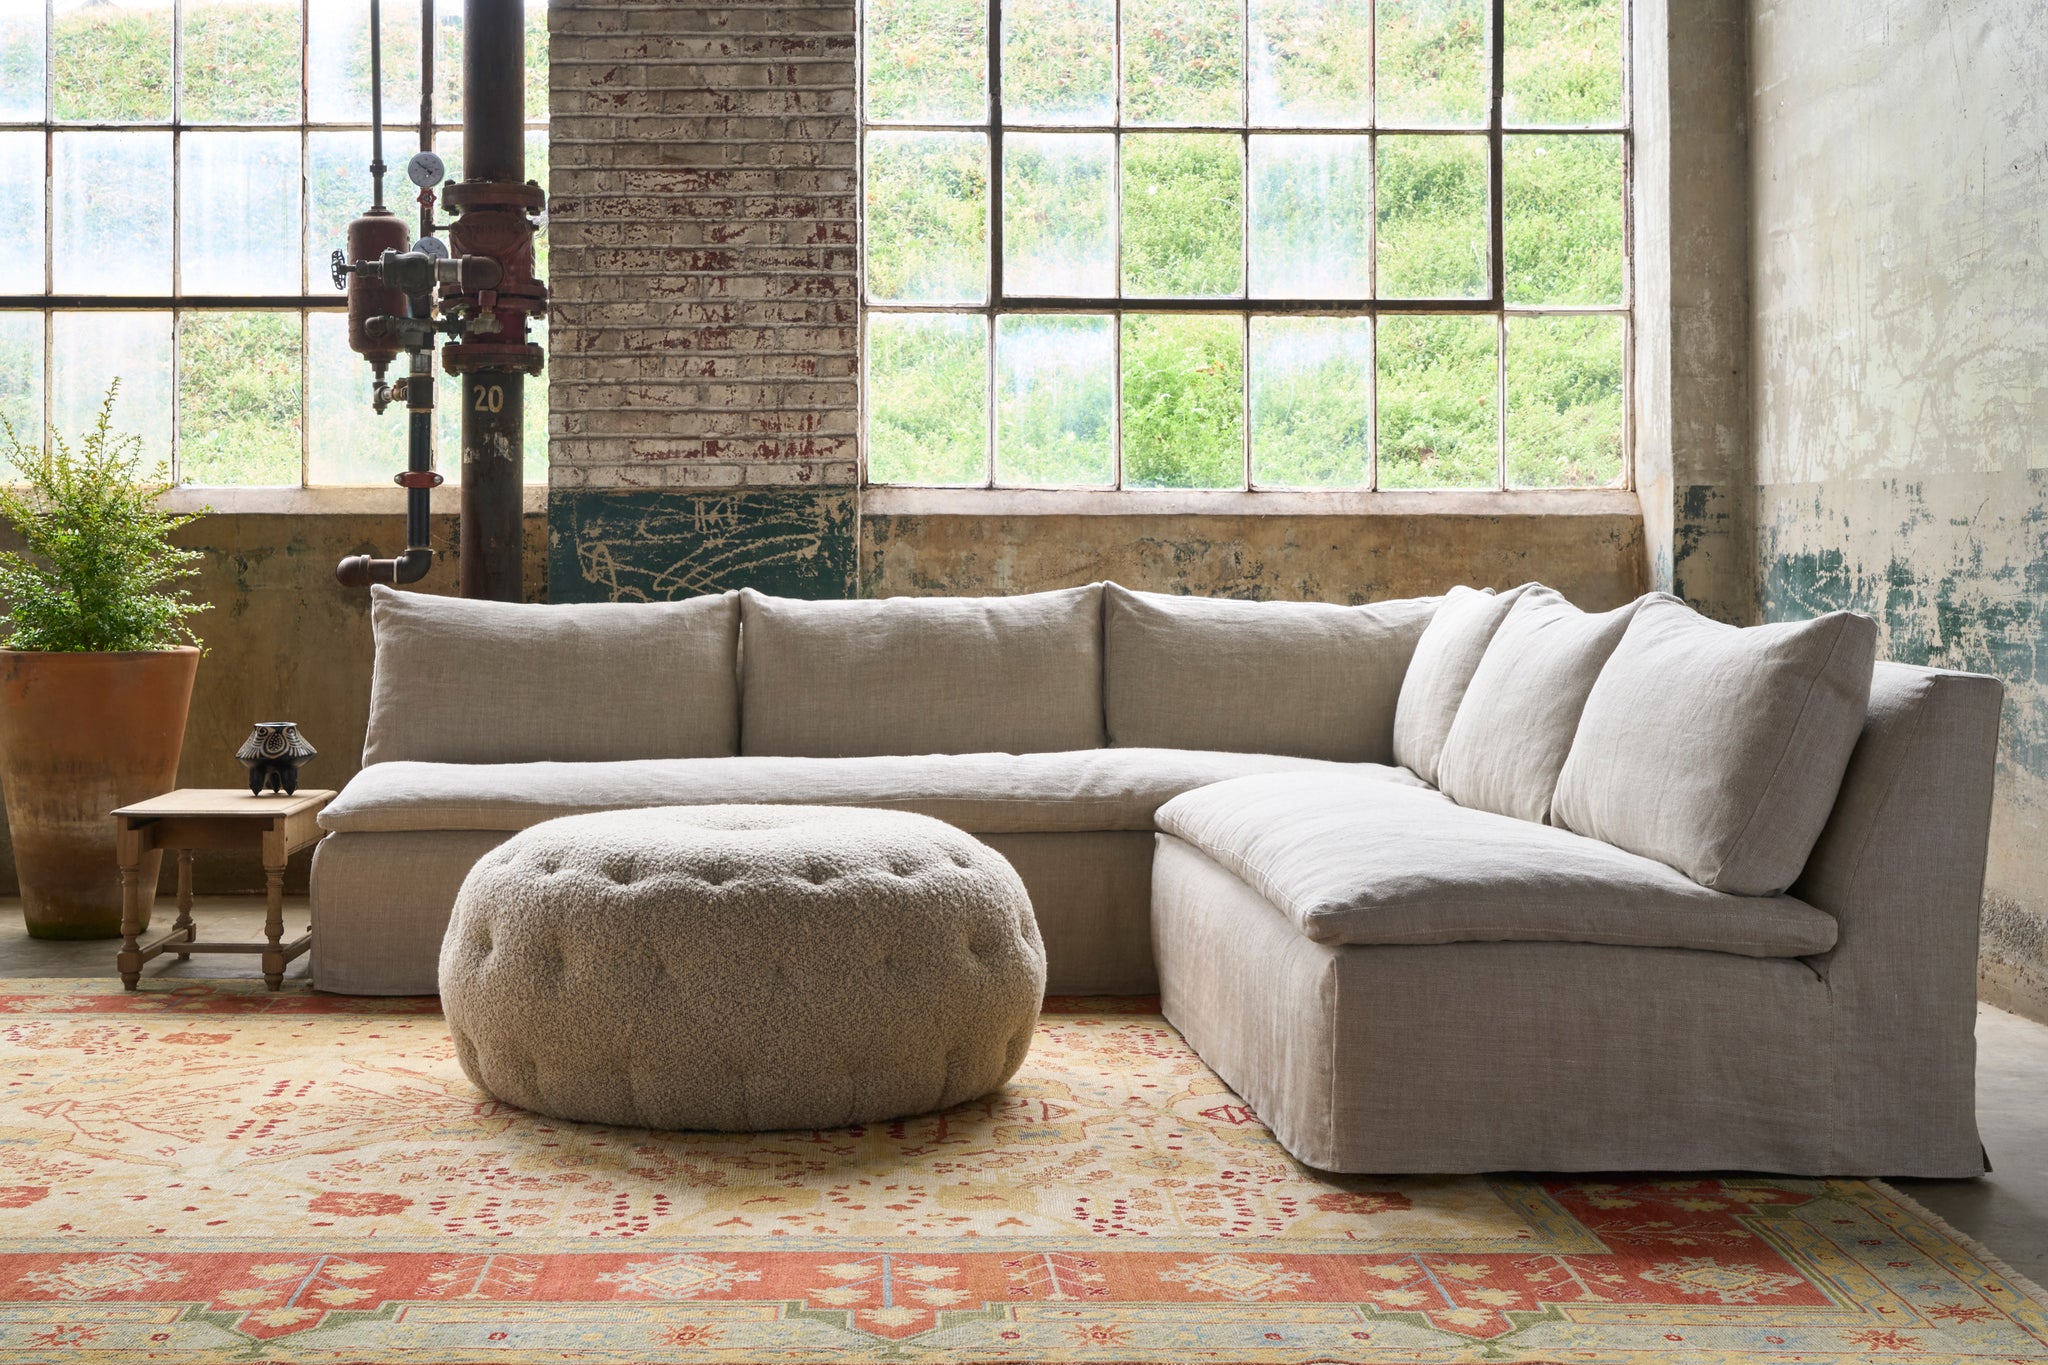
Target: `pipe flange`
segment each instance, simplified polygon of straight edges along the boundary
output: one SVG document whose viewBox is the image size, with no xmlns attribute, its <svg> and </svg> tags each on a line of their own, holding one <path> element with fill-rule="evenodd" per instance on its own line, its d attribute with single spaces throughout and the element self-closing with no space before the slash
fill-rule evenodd
<svg viewBox="0 0 2048 1365">
<path fill-rule="evenodd" d="M 545 210 L 546 194 L 535 182 L 481 181 L 460 181 L 448 184 L 443 190 L 441 200 L 444 207 L 456 210 L 476 208 L 513 208 L 536 214 Z"/>
<path fill-rule="evenodd" d="M 544 371 L 545 353 L 538 344 L 465 341 L 444 345 L 440 353 L 443 370 L 450 375 L 456 375 L 487 371 L 518 371 L 533 376 L 539 376 Z"/>
</svg>

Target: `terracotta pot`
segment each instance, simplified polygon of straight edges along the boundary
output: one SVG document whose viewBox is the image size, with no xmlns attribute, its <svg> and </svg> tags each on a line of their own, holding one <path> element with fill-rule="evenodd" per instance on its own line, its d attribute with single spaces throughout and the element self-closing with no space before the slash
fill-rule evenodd
<svg viewBox="0 0 2048 1365">
<path fill-rule="evenodd" d="M 120 936 L 122 899 L 111 810 L 173 789 L 200 651 L 188 646 L 159 651 L 92 653 L 0 651 L 0 783 L 28 930 L 37 939 L 96 939 Z M 143 866 L 145 923 L 162 855 L 152 852 Z"/>
</svg>

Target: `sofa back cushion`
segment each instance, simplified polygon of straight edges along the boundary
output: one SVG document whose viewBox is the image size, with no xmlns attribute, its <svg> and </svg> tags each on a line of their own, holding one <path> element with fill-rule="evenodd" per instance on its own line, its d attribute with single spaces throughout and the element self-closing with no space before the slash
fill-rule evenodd
<svg viewBox="0 0 2048 1365">
<path fill-rule="evenodd" d="M 439 597 L 378 586 L 372 588 L 371 617 L 376 651 L 364 764 L 401 760 L 460 763 L 500 763 L 726 756 L 738 752 L 739 720 L 736 657 L 739 613 L 736 593 L 662 603 L 535 605 Z"/>
<path fill-rule="evenodd" d="M 1441 601 L 1416 646 L 1398 695 L 1393 734 L 1393 761 L 1433 784 L 1438 780 L 1441 752 L 1461 701 L 1493 635 L 1527 585 L 1502 593 L 1456 586 Z"/>
<path fill-rule="evenodd" d="M 1444 742 L 1438 769 L 1438 787 L 1459 804 L 1535 822 L 1548 822 L 1558 777 L 1570 750 L 1585 702 L 1639 603 L 1596 615 L 1584 613 L 1551 588 L 1530 584 L 1512 606 L 1490 642 L 1466 690 Z"/>
<path fill-rule="evenodd" d="M 1741 895 L 1776 895 L 1796 880 L 1831 812 L 1849 758 L 1864 724 L 1877 645 L 1877 625 L 1867 617 L 1840 611 L 1809 621 L 1739 629 L 1709 620 L 1675 599 L 1658 595 L 1642 602 L 1588 697 L 1553 803 L 1554 820 L 1575 831 L 1668 863 L 1707 887 Z"/>
<path fill-rule="evenodd" d="M 809 602 L 742 591 L 742 754 L 833 757 L 903 754 L 1056 751 L 1103 747 L 1100 584 L 1013 597 L 945 597 Z"/>
<path fill-rule="evenodd" d="M 1185 597 L 1136 592 L 1109 583 L 1104 596 L 1104 696 L 1108 740 L 1120 747 L 1181 748 L 1298 756 L 1341 761 L 1386 763 L 1391 759 L 1394 713 L 1403 675 L 1438 599 L 1413 599 L 1358 606 Z"/>
</svg>

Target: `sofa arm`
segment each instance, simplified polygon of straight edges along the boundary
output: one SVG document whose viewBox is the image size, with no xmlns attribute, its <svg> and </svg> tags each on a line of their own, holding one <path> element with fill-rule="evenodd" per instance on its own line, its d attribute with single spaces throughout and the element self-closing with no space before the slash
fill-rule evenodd
<svg viewBox="0 0 2048 1365">
<path fill-rule="evenodd" d="M 1834 1111 L 1843 1171 L 1907 1175 L 1937 1147 L 1947 1149 L 1952 1166 L 1979 1158 L 1974 1121 L 1974 1039 L 1977 946 L 2003 686 L 1991 677 L 1880 662 L 1875 669 L 1867 717 L 1832 814 L 1791 894 L 1833 914 L 1840 924 L 1836 947 L 1809 961 L 1828 983 L 1833 1004 Z"/>
</svg>

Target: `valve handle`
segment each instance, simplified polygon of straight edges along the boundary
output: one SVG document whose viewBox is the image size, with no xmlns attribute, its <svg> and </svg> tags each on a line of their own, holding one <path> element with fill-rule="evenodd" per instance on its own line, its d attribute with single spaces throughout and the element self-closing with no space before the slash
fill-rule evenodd
<svg viewBox="0 0 2048 1365">
<path fill-rule="evenodd" d="M 335 290 L 345 290 L 347 283 L 346 277 L 352 268 L 348 263 L 344 252 L 338 249 L 332 252 L 330 260 L 330 276 Z"/>
</svg>

